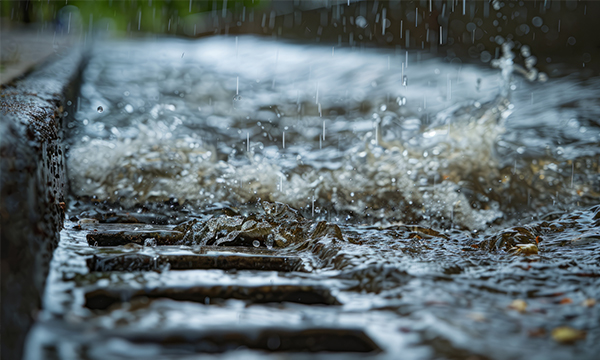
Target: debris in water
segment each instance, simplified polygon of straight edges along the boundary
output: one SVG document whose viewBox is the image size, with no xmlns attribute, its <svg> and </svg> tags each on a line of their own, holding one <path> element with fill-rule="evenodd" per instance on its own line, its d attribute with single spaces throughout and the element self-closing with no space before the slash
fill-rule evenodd
<svg viewBox="0 0 600 360">
<path fill-rule="evenodd" d="M 592 298 L 587 298 L 589 299 L 584 300 L 582 304 L 583 306 L 587 307 L 591 307 L 595 306 L 596 302 L 596 300 Z"/>
<path fill-rule="evenodd" d="M 519 254 L 527 256 L 528 255 L 533 255 L 538 254 L 538 247 L 534 244 L 518 244 L 514 247 L 509 250 L 514 252 L 514 254 Z"/>
<path fill-rule="evenodd" d="M 527 307 L 527 303 L 523 300 L 521 299 L 517 299 L 513 301 L 512 301 L 508 308 L 519 311 L 520 313 L 524 313 L 525 312 Z"/>
<path fill-rule="evenodd" d="M 586 332 L 579 330 L 566 326 L 561 326 L 563 327 L 558 327 L 553 330 L 551 334 L 552 338 L 556 341 L 560 343 L 567 344 L 573 343 L 578 340 L 584 339 L 586 336 Z"/>
</svg>

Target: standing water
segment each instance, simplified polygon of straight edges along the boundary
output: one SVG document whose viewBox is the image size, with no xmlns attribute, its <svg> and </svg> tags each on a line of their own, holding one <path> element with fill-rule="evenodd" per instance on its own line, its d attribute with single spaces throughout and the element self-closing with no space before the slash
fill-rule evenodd
<svg viewBox="0 0 600 360">
<path fill-rule="evenodd" d="M 50 328 L 38 327 L 31 340 L 42 351 L 55 342 L 60 353 L 71 351 L 93 357 L 101 353 L 133 358 L 202 352 L 220 353 L 224 357 L 265 357 L 265 350 L 296 351 L 284 332 L 316 325 L 320 329 L 361 329 L 366 336 L 364 351 L 371 351 L 373 357 L 418 359 L 441 358 L 533 358 L 537 359 L 592 358 L 600 349 L 600 316 L 595 302 L 600 298 L 600 80 L 569 77 L 548 80 L 513 66 L 509 45 L 495 64 L 497 68 L 453 63 L 406 52 L 310 46 L 247 36 L 192 40 L 116 41 L 96 45 L 84 70 L 78 111 L 68 124 L 68 173 L 74 200 L 70 210 L 74 226 L 83 229 L 133 217 L 138 223 L 127 228 L 134 232 L 160 224 L 170 224 L 143 246 L 125 242 L 102 251 L 104 237 L 66 232 L 55 256 L 46 298 L 49 314 L 66 316 L 61 330 L 65 335 L 85 322 L 100 335 L 58 338 Z M 300 261 L 294 271 L 257 273 L 225 270 L 176 270 L 175 261 L 161 267 L 162 258 L 221 251 L 231 245 Z M 207 293 L 200 300 L 168 292 L 152 295 L 164 286 L 186 286 L 197 281 L 222 286 L 309 286 L 320 301 L 244 302 L 242 294 L 220 302 Z M 285 327 L 260 346 L 241 341 L 227 352 L 213 339 L 213 348 L 193 342 L 196 331 L 246 331 L 254 335 L 273 322 Z M 100 261 L 102 255 L 134 254 L 152 257 L 151 271 L 134 272 L 138 265 L 108 273 L 110 263 Z M 143 332 L 153 328 L 173 336 L 160 340 Z M 137 289 L 147 289 L 143 300 L 129 301 Z M 334 351 L 335 336 L 330 334 L 324 351 Z M 169 231 L 184 234 L 178 239 L 166 241 Z M 128 288 L 113 299 L 110 290 Z"/>
</svg>

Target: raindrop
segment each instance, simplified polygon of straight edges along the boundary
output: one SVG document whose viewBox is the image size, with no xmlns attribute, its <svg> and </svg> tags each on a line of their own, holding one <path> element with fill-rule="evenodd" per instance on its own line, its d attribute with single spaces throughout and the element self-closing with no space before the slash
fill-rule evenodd
<svg viewBox="0 0 600 360">
<path fill-rule="evenodd" d="M 260 241 L 258 240 L 254 240 L 253 243 L 252 243 L 255 248 L 258 248 L 260 245 Z"/>
<path fill-rule="evenodd" d="M 99 106 L 97 109 L 98 113 L 102 113 L 104 110 L 102 106 Z"/>
<path fill-rule="evenodd" d="M 150 239 L 145 239 L 144 244 L 145 247 L 155 247 L 157 246 L 157 242 L 156 239 L 152 238 L 148 238 Z"/>
<path fill-rule="evenodd" d="M 366 28 L 368 24 L 367 25 L 367 20 L 362 16 L 358 16 L 355 21 L 356 25 L 362 28 Z"/>
<path fill-rule="evenodd" d="M 541 27 L 543 24 L 543 19 L 541 17 L 537 17 L 537 16 L 532 19 L 532 24 L 536 27 Z"/>
</svg>

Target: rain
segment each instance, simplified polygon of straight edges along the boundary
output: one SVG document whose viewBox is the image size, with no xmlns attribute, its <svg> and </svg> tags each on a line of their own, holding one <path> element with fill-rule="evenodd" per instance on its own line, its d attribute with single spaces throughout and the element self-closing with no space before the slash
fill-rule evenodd
<svg viewBox="0 0 600 360">
<path fill-rule="evenodd" d="M 600 55 L 593 32 L 600 4 L 582 1 L 479 1 L 463 0 L 385 1 L 337 0 L 309 1 L 151 1 L 117 2 L 3 2 L 3 97 L 18 88 L 19 80 L 56 59 L 79 56 L 74 77 L 55 112 L 60 120 L 60 148 L 65 170 L 55 178 L 64 180 L 64 225 L 50 261 L 38 309 L 21 347 L 23 358 L 150 358 L 209 356 L 215 358 L 269 358 L 314 356 L 321 358 L 431 359 L 594 358 L 600 349 L 600 93 Z M 24 67 L 28 41 L 38 41 L 39 60 Z"/>
</svg>

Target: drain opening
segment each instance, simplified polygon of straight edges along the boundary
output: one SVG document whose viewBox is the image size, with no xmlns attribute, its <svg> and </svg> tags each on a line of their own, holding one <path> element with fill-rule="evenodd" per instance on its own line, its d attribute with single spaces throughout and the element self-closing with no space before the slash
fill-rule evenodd
<svg viewBox="0 0 600 360">
<path fill-rule="evenodd" d="M 153 289 L 132 291 L 128 290 L 100 289 L 85 293 L 85 307 L 94 310 L 106 310 L 117 304 L 143 298 L 153 299 L 164 298 L 180 301 L 187 301 L 201 303 L 206 303 L 206 299 L 220 299 L 224 300 L 229 299 L 247 300 L 252 303 L 275 303 L 290 302 L 308 305 L 340 305 L 339 301 L 330 293 L 329 289 L 310 286 L 286 285 L 270 285 L 254 287 L 231 286 L 225 287 L 218 286 L 210 287 L 174 288 Z"/>
<path fill-rule="evenodd" d="M 87 264 L 89 269 L 94 272 L 99 271 L 103 272 L 110 271 L 148 271 L 164 269 L 167 265 L 172 270 L 210 269 L 233 270 L 231 269 L 243 270 L 282 271 L 280 272 L 304 271 L 301 259 L 297 257 L 287 256 L 255 255 L 233 254 L 205 255 L 160 255 L 156 257 L 140 254 L 95 255 L 87 260 Z"/>
<path fill-rule="evenodd" d="M 252 349 L 279 352 L 358 352 L 362 353 L 381 352 L 380 348 L 363 330 L 353 329 L 320 328 L 318 329 L 290 330 L 278 329 L 267 329 L 251 336 L 241 333 L 195 333 L 147 334 L 135 336 L 124 336 L 129 341 L 140 344 L 161 344 L 167 352 L 182 352 L 217 353 L 238 349 L 242 347 Z"/>
</svg>

